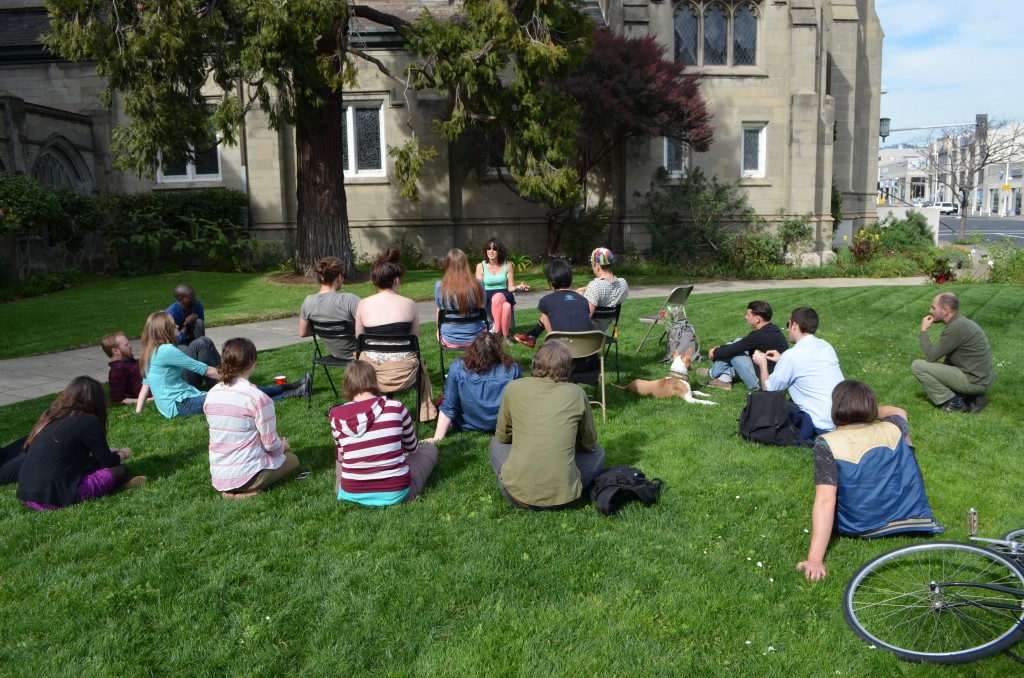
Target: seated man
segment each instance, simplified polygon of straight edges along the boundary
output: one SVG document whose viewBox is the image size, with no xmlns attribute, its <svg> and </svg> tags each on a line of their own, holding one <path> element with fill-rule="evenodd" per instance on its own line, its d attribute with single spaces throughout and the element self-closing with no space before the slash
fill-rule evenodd
<svg viewBox="0 0 1024 678">
<path fill-rule="evenodd" d="M 791 401 L 790 415 L 795 425 L 799 428 L 801 440 L 810 443 L 814 437 L 835 429 L 831 416 L 833 389 L 844 378 L 835 351 L 829 343 L 814 336 L 820 322 L 817 313 L 811 307 L 801 307 L 794 310 L 787 325 L 788 335 L 794 347 L 781 354 L 777 351 L 755 351 L 751 359 L 759 368 L 761 389 L 767 391 L 788 390 Z M 777 363 L 773 372 L 769 376 L 768 361 L 773 361 Z"/>
<path fill-rule="evenodd" d="M 138 361 L 133 355 L 133 350 L 130 343 L 122 332 L 108 333 L 102 340 L 101 346 L 107 356 L 112 359 L 108 364 L 109 368 L 108 379 L 110 403 L 135 404 L 142 386 L 142 376 Z"/>
<path fill-rule="evenodd" d="M 895 407 L 878 405 L 874 391 L 864 382 L 848 380 L 837 385 L 833 392 L 831 415 L 837 429 L 816 439 L 814 450 L 814 471 L 815 497 L 812 513 L 812 536 L 807 558 L 796 566 L 810 580 L 820 580 L 828 574 L 823 562 L 834 525 L 838 534 L 870 538 L 905 532 L 940 533 L 944 528 L 934 521 L 925 492 L 924 484 L 911 443 L 906 411 Z"/>
<path fill-rule="evenodd" d="M 760 389 L 760 380 L 749 355 L 755 350 L 785 352 L 789 344 L 780 329 L 770 321 L 772 317 L 772 307 L 765 301 L 753 301 L 748 304 L 745 319 L 747 323 L 753 330 L 746 337 L 738 338 L 732 342 L 711 349 L 707 354 L 714 362 L 711 368 L 698 368 L 698 375 L 712 377 L 707 386 L 724 389 L 731 389 L 734 377 L 738 376 L 749 390 Z M 768 362 L 769 375 L 774 371 L 775 362 Z"/>
<path fill-rule="evenodd" d="M 190 285 L 181 284 L 174 288 L 173 294 L 177 301 L 166 309 L 171 315 L 178 329 L 177 341 L 179 345 L 189 345 L 197 338 L 205 336 L 205 317 L 203 305 L 196 297 L 195 291 Z"/>
<path fill-rule="evenodd" d="M 919 338 L 925 358 L 913 361 L 911 371 L 925 389 L 929 400 L 945 412 L 980 412 L 986 405 L 986 393 L 995 378 L 990 346 L 984 331 L 974 322 L 959 314 L 959 301 L 955 294 L 947 292 L 934 296 L 929 314 L 922 319 Z M 931 343 L 927 330 L 935 321 L 945 325 L 937 344 Z M 945 357 L 944 364 L 939 362 Z"/>
<path fill-rule="evenodd" d="M 490 442 L 490 458 L 502 494 L 513 504 L 522 508 L 551 509 L 567 508 L 581 498 L 603 467 L 606 455 L 598 441 L 588 397 L 580 387 L 567 381 L 573 361 L 569 349 L 561 342 L 545 342 L 532 360 L 531 376 L 513 381 L 506 386 L 499 410 L 495 437 Z"/>
<path fill-rule="evenodd" d="M 571 289 L 573 273 L 570 265 L 565 260 L 555 259 L 546 268 L 546 277 L 553 292 L 542 298 L 538 304 L 538 309 L 541 313 L 540 320 L 528 333 L 515 335 L 515 341 L 532 349 L 540 332 L 547 331 L 583 332 L 594 329 L 591 320 L 594 306 L 584 296 Z"/>
<path fill-rule="evenodd" d="M 595 278 L 585 287 L 578 288 L 577 292 L 585 296 L 590 305 L 591 315 L 597 307 L 614 307 L 620 305 L 628 296 L 629 290 L 627 281 L 622 278 L 617 278 L 612 271 L 614 256 L 608 248 L 596 248 L 591 255 L 592 268 Z M 613 320 L 609 318 L 593 319 L 593 328 L 606 332 Z"/>
</svg>

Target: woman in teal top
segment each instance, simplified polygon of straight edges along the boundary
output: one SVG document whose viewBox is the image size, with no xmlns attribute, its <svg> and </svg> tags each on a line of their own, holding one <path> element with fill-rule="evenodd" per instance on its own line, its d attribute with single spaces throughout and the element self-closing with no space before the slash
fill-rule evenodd
<svg viewBox="0 0 1024 678">
<path fill-rule="evenodd" d="M 218 368 L 194 359 L 178 348 L 176 340 L 177 328 L 172 316 L 167 311 L 158 311 L 149 316 L 143 329 L 142 340 L 141 366 L 144 376 L 143 385 L 136 406 L 136 414 L 141 413 L 150 391 L 158 411 L 166 418 L 202 414 L 207 394 L 184 381 L 182 375 L 183 369 L 202 376 L 220 380 Z M 257 387 L 274 400 L 295 397 L 307 397 L 311 388 L 311 377 L 308 373 L 304 379 L 290 384 Z"/>
<path fill-rule="evenodd" d="M 524 284 L 516 285 L 514 279 L 514 267 L 509 265 L 507 261 L 508 250 L 499 238 L 493 237 L 484 245 L 484 260 L 479 263 L 476 269 L 476 278 L 483 283 L 486 299 L 485 308 L 492 319 L 494 332 L 502 335 L 506 340 L 511 341 L 509 331 L 511 321 L 512 307 L 515 303 L 514 291 L 528 291 L 529 287 Z"/>
</svg>

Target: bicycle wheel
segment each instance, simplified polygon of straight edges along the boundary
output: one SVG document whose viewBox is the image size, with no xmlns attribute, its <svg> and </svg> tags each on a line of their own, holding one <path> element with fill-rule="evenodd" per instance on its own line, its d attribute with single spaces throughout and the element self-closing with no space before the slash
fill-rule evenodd
<svg viewBox="0 0 1024 678">
<path fill-rule="evenodd" d="M 1013 530 L 1004 534 L 1001 538 L 1007 541 L 1017 541 L 1019 542 L 1024 541 L 1024 528 L 1020 529 Z"/>
<path fill-rule="evenodd" d="M 1024 632 L 1024 573 L 1012 559 L 986 548 L 964 543 L 932 542 L 898 548 L 882 554 L 861 567 L 847 584 L 843 598 L 844 617 L 854 632 L 865 641 L 886 648 L 904 660 L 950 664 L 967 662 L 992 655 L 1016 643 Z M 1016 593 L 997 590 L 992 586 L 1020 590 Z"/>
</svg>

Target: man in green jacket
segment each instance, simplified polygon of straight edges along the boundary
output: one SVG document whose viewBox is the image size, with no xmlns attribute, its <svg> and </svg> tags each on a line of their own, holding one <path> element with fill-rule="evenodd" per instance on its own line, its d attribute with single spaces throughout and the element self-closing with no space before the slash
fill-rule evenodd
<svg viewBox="0 0 1024 678">
<path fill-rule="evenodd" d="M 910 370 L 925 388 L 928 399 L 945 412 L 980 412 L 986 405 L 986 393 L 994 379 L 991 350 L 985 333 L 976 323 L 959 314 L 959 300 L 955 294 L 948 292 L 934 296 L 929 313 L 922 319 L 919 338 L 925 359 L 914 360 Z M 932 344 L 927 329 L 934 323 L 941 323 L 945 325 L 937 343 Z"/>
</svg>

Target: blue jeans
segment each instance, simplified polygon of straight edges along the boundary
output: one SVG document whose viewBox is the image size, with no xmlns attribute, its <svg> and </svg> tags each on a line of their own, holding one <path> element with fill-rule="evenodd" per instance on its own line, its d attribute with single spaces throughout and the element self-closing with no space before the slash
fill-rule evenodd
<svg viewBox="0 0 1024 678">
<path fill-rule="evenodd" d="M 189 398 L 176 402 L 178 416 L 190 416 L 204 413 L 203 409 L 207 395 L 205 393 L 200 396 Z M 271 399 L 277 401 L 283 399 L 283 390 L 281 386 L 275 385 L 271 386 L 261 386 L 257 388 L 272 398 Z"/>
<path fill-rule="evenodd" d="M 709 371 L 710 378 L 716 378 L 727 372 L 733 380 L 738 376 L 749 390 L 760 389 L 760 383 L 759 377 L 751 358 L 747 354 L 740 354 L 727 361 L 715 360 Z M 735 343 L 739 338 L 733 341 L 728 343 Z"/>
</svg>

